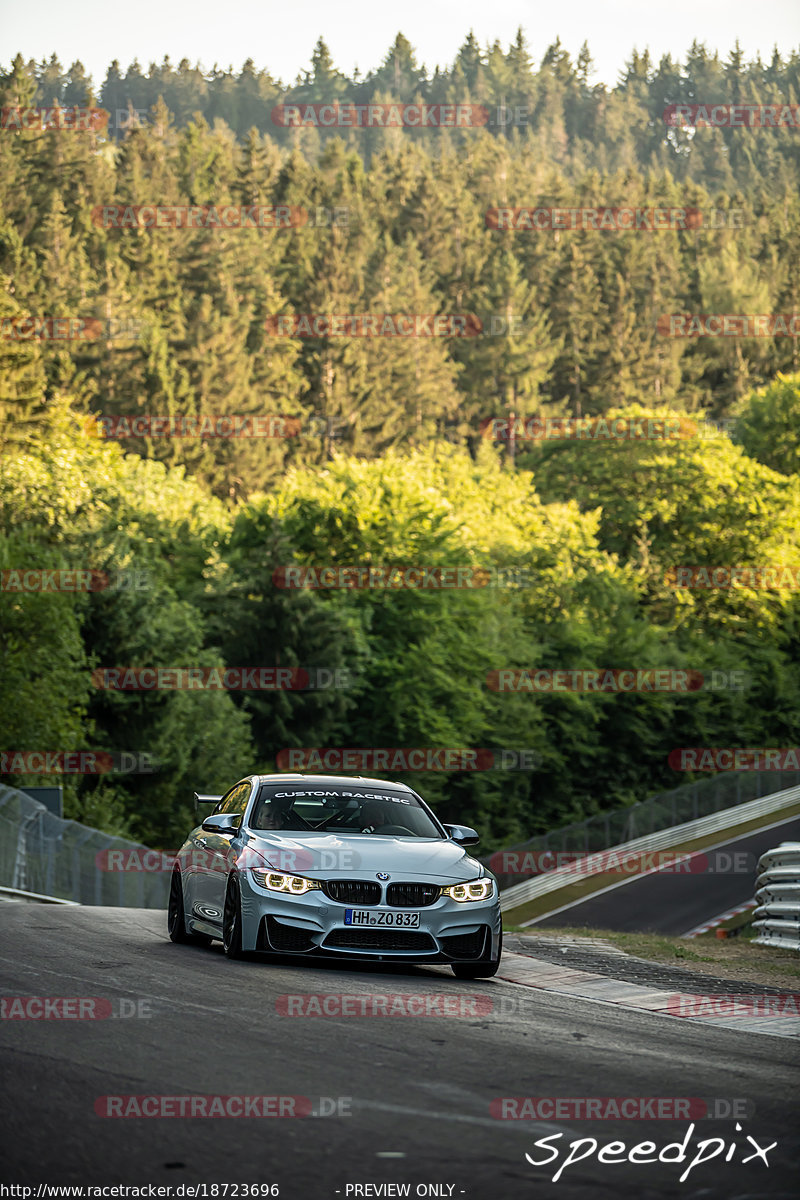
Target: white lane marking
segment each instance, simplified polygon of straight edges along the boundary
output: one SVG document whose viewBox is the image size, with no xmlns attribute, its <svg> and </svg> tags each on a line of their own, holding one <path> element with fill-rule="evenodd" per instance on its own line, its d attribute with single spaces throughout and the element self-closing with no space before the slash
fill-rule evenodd
<svg viewBox="0 0 800 1200">
<path fill-rule="evenodd" d="M 353 1106 L 399 1115 L 419 1117 L 428 1120 L 437 1120 L 471 1124 L 494 1129 L 513 1126 L 518 1131 L 529 1135 L 534 1131 L 543 1137 L 547 1133 L 559 1133 L 572 1135 L 567 1126 L 547 1122 L 527 1120 L 504 1120 L 487 1117 L 481 1117 L 449 1112 L 435 1111 L 408 1106 L 391 1104 L 354 1097 L 352 1101 Z"/>
</svg>

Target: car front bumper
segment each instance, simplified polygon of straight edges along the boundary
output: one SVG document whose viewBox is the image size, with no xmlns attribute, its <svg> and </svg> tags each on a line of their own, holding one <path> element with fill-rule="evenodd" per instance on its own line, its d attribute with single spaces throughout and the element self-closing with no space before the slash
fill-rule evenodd
<svg viewBox="0 0 800 1200">
<path fill-rule="evenodd" d="M 497 958 L 502 924 L 496 885 L 494 896 L 482 901 L 459 902 L 442 895 L 431 905 L 409 908 L 341 902 L 316 889 L 299 896 L 269 891 L 256 883 L 250 870 L 239 874 L 242 908 L 242 944 L 244 950 L 260 950 L 268 952 L 378 961 L 459 962 Z M 414 929 L 397 926 L 353 926 L 344 924 L 347 908 L 365 909 L 370 912 L 419 913 L 419 927 Z M 430 884 L 431 878 L 404 876 L 404 882 Z"/>
</svg>

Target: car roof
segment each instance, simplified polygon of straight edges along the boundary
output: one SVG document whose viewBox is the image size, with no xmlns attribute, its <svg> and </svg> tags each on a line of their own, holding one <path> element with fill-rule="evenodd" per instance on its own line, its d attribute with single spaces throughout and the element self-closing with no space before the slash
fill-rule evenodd
<svg viewBox="0 0 800 1200">
<path fill-rule="evenodd" d="M 262 775 L 256 776 L 261 784 L 293 782 L 297 781 L 307 785 L 323 786 L 330 785 L 352 786 L 356 783 L 407 792 L 413 791 L 407 785 L 399 782 L 364 776 L 325 775 L 313 774 L 286 773 Z"/>
</svg>

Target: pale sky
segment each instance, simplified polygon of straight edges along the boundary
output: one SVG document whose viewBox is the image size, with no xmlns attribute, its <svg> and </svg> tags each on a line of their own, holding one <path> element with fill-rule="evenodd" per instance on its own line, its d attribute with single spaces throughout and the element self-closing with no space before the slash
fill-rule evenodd
<svg viewBox="0 0 800 1200">
<path fill-rule="evenodd" d="M 0 0 L 0 63 L 5 70 L 17 51 L 39 60 L 56 52 L 65 67 L 79 58 L 99 89 L 110 61 L 117 57 L 124 68 L 137 56 L 143 68 L 169 54 L 175 66 L 184 57 L 208 70 L 214 65 L 239 69 L 247 56 L 287 84 L 308 67 L 315 40 L 322 35 L 328 43 L 336 66 L 349 75 L 357 65 L 364 74 L 378 66 L 399 30 L 406 35 L 429 70 L 450 64 L 471 28 L 482 46 L 498 38 L 505 49 L 522 25 L 535 63 L 558 35 L 573 59 L 586 38 L 597 67 L 593 80 L 612 86 L 631 50 L 648 48 L 656 60 L 667 51 L 681 58 L 694 38 L 726 57 L 738 37 L 748 60 L 758 52 L 768 60 L 776 43 L 784 56 L 800 45 L 800 0 L 668 0 L 659 4 L 638 0 L 573 0 L 565 4 L 510 0 L 496 7 L 481 0 L 406 0 L 398 6 L 379 0 L 304 0 L 295 4 L 263 0 L 138 0 L 133 4 L 109 4 L 107 0 L 81 0 L 76 4 L 47 0 L 24 3 Z"/>
</svg>

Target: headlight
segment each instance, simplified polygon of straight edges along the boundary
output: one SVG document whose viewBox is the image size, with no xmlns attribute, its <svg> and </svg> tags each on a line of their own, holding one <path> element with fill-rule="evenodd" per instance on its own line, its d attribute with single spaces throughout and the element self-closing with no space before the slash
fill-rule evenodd
<svg viewBox="0 0 800 1200">
<path fill-rule="evenodd" d="M 493 879 L 485 878 L 470 882 L 457 884 L 442 888 L 442 894 L 459 902 L 482 901 L 493 895 L 494 890 Z"/>
<path fill-rule="evenodd" d="M 254 870 L 253 877 L 260 886 L 272 891 L 301 895 L 310 890 L 321 888 L 321 884 L 315 880 L 300 876 L 279 872 L 273 872 Z"/>
</svg>

